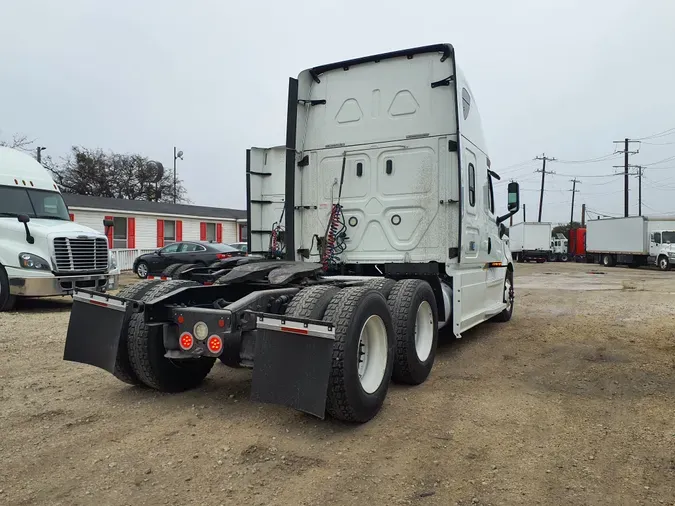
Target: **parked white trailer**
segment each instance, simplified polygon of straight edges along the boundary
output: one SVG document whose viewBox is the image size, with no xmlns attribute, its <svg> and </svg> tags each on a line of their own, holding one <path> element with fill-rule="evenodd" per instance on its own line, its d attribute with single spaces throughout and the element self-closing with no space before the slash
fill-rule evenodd
<svg viewBox="0 0 675 506">
<path fill-rule="evenodd" d="M 675 261 L 675 217 L 655 217 L 635 216 L 630 217 L 593 220 L 587 221 L 586 245 L 587 257 L 608 267 L 620 264 L 636 267 L 647 265 L 656 265 L 662 270 L 669 270 Z"/>
<path fill-rule="evenodd" d="M 391 380 L 414 385 L 425 382 L 434 364 L 439 328 L 447 325 L 456 336 L 486 320 L 509 321 L 514 307 L 513 267 L 503 222 L 519 210 L 518 183 L 508 183 L 507 213 L 498 214 L 492 182 L 500 177 L 491 170 L 475 98 L 456 64 L 454 49 L 448 44 L 439 44 L 322 65 L 308 69 L 289 81 L 286 146 L 281 149 L 252 149 L 247 152 L 248 251 L 269 257 L 225 260 L 219 267 L 187 269 L 177 280 L 140 283 L 109 299 L 82 290 L 73 307 L 64 358 L 104 368 L 126 382 L 170 392 L 196 387 L 208 373 L 216 357 L 228 366 L 253 368 L 252 396 L 255 400 L 286 405 L 322 417 L 327 413 L 335 418 L 355 422 L 367 422 L 380 411 Z M 91 328 L 100 320 L 106 327 L 97 326 L 97 346 L 92 345 Z"/>
<path fill-rule="evenodd" d="M 510 227 L 509 232 L 509 241 L 510 249 L 515 260 L 519 262 L 530 261 L 544 262 L 549 259 L 552 251 L 551 242 L 552 224 L 547 222 L 521 222 Z"/>
</svg>

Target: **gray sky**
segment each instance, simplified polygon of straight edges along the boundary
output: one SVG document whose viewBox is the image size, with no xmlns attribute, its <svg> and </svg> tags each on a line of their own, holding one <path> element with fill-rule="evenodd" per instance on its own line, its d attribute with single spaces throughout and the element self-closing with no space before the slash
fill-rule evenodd
<svg viewBox="0 0 675 506">
<path fill-rule="evenodd" d="M 615 150 L 612 140 L 645 137 L 675 127 L 675 3 L 667 0 L 545 1 L 392 0 L 388 2 L 269 0 L 247 3 L 222 0 L 177 1 L 3 0 L 0 4 L 0 66 L 1 70 L 0 137 L 22 132 L 38 140 L 53 157 L 64 156 L 71 145 L 141 153 L 171 166 L 173 144 L 186 153 L 178 169 L 194 204 L 230 207 L 245 207 L 244 161 L 246 147 L 278 145 L 284 143 L 287 79 L 310 66 L 385 51 L 439 42 L 452 42 L 479 105 L 493 169 L 520 181 L 529 220 L 536 219 L 540 162 L 520 163 L 542 154 L 567 161 L 598 158 Z M 622 177 L 586 177 L 612 173 L 623 160 L 619 154 L 612 160 L 587 164 L 549 163 L 549 168 L 561 174 L 548 178 L 543 220 L 569 221 L 571 175 L 582 175 L 576 202 L 612 216 L 623 214 Z M 675 213 L 675 158 L 648 168 L 643 187 L 644 213 Z M 647 140 L 630 162 L 646 164 L 675 156 L 675 130 L 668 135 Z M 631 211 L 637 210 L 637 179 L 631 177 Z M 501 184 L 497 205 L 505 208 L 505 184 Z"/>
</svg>

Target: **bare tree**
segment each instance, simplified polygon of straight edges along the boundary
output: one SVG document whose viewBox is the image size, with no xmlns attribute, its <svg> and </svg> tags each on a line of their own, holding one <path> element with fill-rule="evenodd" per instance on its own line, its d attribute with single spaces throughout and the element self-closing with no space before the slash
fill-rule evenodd
<svg viewBox="0 0 675 506">
<path fill-rule="evenodd" d="M 0 138 L 0 146 L 3 146 L 12 148 L 26 152 L 29 152 L 33 150 L 32 146 L 36 140 L 29 139 L 27 135 L 19 134 L 13 134 L 11 141 L 5 141 Z"/>
<path fill-rule="evenodd" d="M 62 164 L 56 164 L 47 156 L 42 162 L 52 173 L 56 182 L 63 192 L 105 197 L 168 202 L 173 202 L 173 175 L 167 172 L 157 182 L 157 173 L 147 157 L 136 154 L 107 153 L 100 149 L 92 150 L 80 147 L 73 147 L 71 153 Z M 184 203 L 189 202 L 186 191 L 181 181 L 177 181 L 176 187 L 177 195 L 176 201 Z"/>
</svg>

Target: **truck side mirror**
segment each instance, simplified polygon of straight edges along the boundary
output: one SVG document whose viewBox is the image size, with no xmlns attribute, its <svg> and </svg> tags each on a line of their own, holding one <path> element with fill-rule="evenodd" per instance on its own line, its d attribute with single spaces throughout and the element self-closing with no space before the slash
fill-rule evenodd
<svg viewBox="0 0 675 506">
<path fill-rule="evenodd" d="M 520 209 L 519 191 L 519 184 L 516 182 L 510 182 L 508 185 L 508 201 L 507 208 L 509 212 L 516 212 Z"/>
<path fill-rule="evenodd" d="M 35 240 L 30 233 L 29 226 L 28 228 L 28 224 L 30 221 L 30 217 L 26 215 L 22 214 L 17 216 L 18 221 L 24 225 L 26 236 L 26 242 L 29 244 L 34 244 Z"/>
<path fill-rule="evenodd" d="M 510 182 L 508 186 L 508 200 L 507 205 L 508 213 L 504 215 L 497 218 L 496 222 L 499 224 L 501 223 L 518 212 L 520 206 L 519 193 L 519 184 L 516 182 Z"/>
</svg>

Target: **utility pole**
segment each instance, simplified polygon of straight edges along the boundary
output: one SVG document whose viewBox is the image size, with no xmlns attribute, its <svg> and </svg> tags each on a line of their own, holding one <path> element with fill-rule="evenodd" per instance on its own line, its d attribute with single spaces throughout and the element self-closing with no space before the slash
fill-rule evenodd
<svg viewBox="0 0 675 506">
<path fill-rule="evenodd" d="M 615 144 L 619 143 L 624 143 L 624 150 L 617 153 L 624 153 L 624 216 L 627 217 L 629 216 L 629 178 L 628 180 L 629 172 L 629 154 L 635 154 L 639 151 L 629 151 L 629 144 L 632 142 L 640 142 L 631 140 L 628 138 L 626 138 L 622 141 L 614 141 Z M 619 168 L 622 166 L 615 166 L 615 168 Z"/>
<path fill-rule="evenodd" d="M 581 224 L 581 228 L 585 228 L 586 222 L 586 203 L 582 204 L 582 209 Z"/>
<path fill-rule="evenodd" d="M 37 159 L 38 163 L 41 163 L 41 152 L 47 149 L 48 148 L 40 146 L 36 148 L 37 155 Z"/>
<path fill-rule="evenodd" d="M 576 189 L 576 184 L 581 182 L 575 178 L 575 179 L 569 181 L 573 182 L 573 187 L 571 191 L 572 193 L 571 213 L 570 222 L 570 227 L 572 227 L 573 223 L 574 208 L 575 194 L 576 193 L 580 191 Z"/>
<path fill-rule="evenodd" d="M 547 158 L 543 153 L 541 157 L 535 157 L 535 160 L 542 160 L 542 169 L 535 172 L 542 172 L 541 186 L 539 207 L 538 222 L 541 222 L 542 214 L 543 201 L 545 180 L 546 170 L 546 161 L 555 161 L 555 158 Z M 549 174 L 553 174 L 553 172 L 549 170 Z"/>
<path fill-rule="evenodd" d="M 644 168 L 643 166 L 635 166 L 638 170 L 637 174 L 638 176 L 639 187 L 638 200 L 639 216 L 642 216 L 642 180 Z"/>
</svg>

